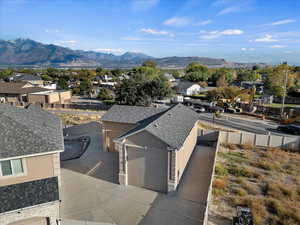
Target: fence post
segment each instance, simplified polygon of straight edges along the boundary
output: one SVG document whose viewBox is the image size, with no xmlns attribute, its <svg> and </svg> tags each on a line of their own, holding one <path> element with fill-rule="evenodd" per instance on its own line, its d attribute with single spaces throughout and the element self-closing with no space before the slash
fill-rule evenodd
<svg viewBox="0 0 300 225">
<path fill-rule="evenodd" d="M 255 132 L 254 137 L 254 144 L 253 142 L 254 146 L 256 146 L 257 134 Z"/>
<path fill-rule="evenodd" d="M 270 133 L 268 136 L 267 147 L 270 147 L 270 143 L 271 139 Z"/>
<path fill-rule="evenodd" d="M 226 143 L 229 143 L 229 131 L 225 131 L 227 132 L 226 137 Z"/>
<path fill-rule="evenodd" d="M 240 144 L 243 144 L 243 132 L 241 132 L 240 135 Z"/>
<path fill-rule="evenodd" d="M 282 147 L 285 143 L 285 136 L 282 136 Z"/>
</svg>

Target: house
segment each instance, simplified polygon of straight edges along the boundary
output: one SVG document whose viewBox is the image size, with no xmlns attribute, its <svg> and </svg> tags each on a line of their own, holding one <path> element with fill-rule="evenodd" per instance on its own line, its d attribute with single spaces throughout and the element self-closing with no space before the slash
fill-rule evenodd
<svg viewBox="0 0 300 225">
<path fill-rule="evenodd" d="M 71 91 L 61 90 L 48 90 L 44 91 L 38 92 L 28 94 L 28 102 L 31 103 L 42 103 L 55 104 L 53 103 L 63 104 L 71 102 L 71 100 L 72 96 Z"/>
<path fill-rule="evenodd" d="M 187 164 L 196 144 L 198 128 L 197 122 L 199 117 L 197 113 L 181 104 L 177 104 L 167 108 L 159 108 L 147 107 L 114 105 L 102 118 L 103 128 L 103 138 L 104 142 L 103 146 L 106 151 L 115 152 L 119 152 L 119 183 L 125 185 L 132 185 L 142 187 L 161 192 L 171 192 L 176 190 Z"/>
<path fill-rule="evenodd" d="M 0 99 L 1 97 L 2 101 L 9 102 L 25 102 L 29 101 L 27 99 L 28 94 L 33 93 L 44 91 L 48 90 L 48 89 L 37 87 L 29 83 L 23 82 L 15 82 L 17 83 L 11 82 L 0 82 Z"/>
<path fill-rule="evenodd" d="M 22 73 L 16 73 L 8 79 L 10 80 L 8 81 L 15 82 L 24 82 L 32 84 L 32 85 L 41 86 L 43 85 L 43 80 L 38 76 L 30 74 Z"/>
<path fill-rule="evenodd" d="M 191 82 L 185 81 L 180 81 L 174 88 L 177 94 L 184 95 L 190 95 L 199 94 L 201 90 L 201 86 L 199 84 Z"/>
<path fill-rule="evenodd" d="M 17 108 L 7 104 L 0 104 L 0 205 L 0 225 L 11 225 L 15 224 L 30 225 L 34 224 L 45 225 L 57 225 L 56 221 L 59 217 L 59 197 L 60 175 L 60 154 L 64 149 L 64 144 L 62 130 L 62 124 L 59 118 L 52 114 L 45 111 L 38 107 L 32 106 L 25 108 Z"/>
<path fill-rule="evenodd" d="M 173 76 L 172 74 L 168 73 L 164 73 L 163 76 L 170 82 L 175 82 L 176 80 Z"/>
</svg>

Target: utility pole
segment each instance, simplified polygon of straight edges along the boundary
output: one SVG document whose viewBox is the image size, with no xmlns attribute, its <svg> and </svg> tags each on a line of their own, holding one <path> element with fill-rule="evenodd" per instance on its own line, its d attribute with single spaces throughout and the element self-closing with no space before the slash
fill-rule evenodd
<svg viewBox="0 0 300 225">
<path fill-rule="evenodd" d="M 288 66 L 287 62 L 282 63 L 285 65 L 286 65 L 285 74 L 284 83 L 284 87 L 282 99 L 281 114 L 281 118 L 283 118 L 284 114 L 284 107 L 286 95 L 287 84 L 288 78 Z"/>
</svg>

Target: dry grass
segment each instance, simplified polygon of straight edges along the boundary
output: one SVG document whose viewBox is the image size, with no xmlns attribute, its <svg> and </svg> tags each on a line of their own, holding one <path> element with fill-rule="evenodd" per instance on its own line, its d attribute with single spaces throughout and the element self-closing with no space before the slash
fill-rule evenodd
<svg viewBox="0 0 300 225">
<path fill-rule="evenodd" d="M 213 186 L 214 201 L 225 206 L 226 211 L 235 212 L 235 207 L 239 205 L 246 206 L 251 208 L 255 225 L 263 225 L 267 224 L 282 225 L 293 225 L 300 224 L 300 154 L 285 149 L 273 148 L 254 148 L 251 144 L 243 145 L 233 145 L 229 143 L 222 143 L 223 151 L 218 154 L 218 161 L 215 169 L 217 184 Z M 224 188 L 217 188 L 221 186 L 218 179 L 225 180 L 226 184 Z M 234 214 L 226 215 L 230 220 Z"/>
<path fill-rule="evenodd" d="M 200 129 L 209 130 L 222 131 L 237 132 L 231 129 L 229 129 L 215 125 L 214 125 L 210 123 L 208 123 L 198 122 L 198 126 Z"/>
<path fill-rule="evenodd" d="M 98 115 L 76 115 L 66 114 L 54 113 L 61 118 L 64 125 L 77 125 L 94 121 L 100 122 L 100 116 Z"/>
</svg>

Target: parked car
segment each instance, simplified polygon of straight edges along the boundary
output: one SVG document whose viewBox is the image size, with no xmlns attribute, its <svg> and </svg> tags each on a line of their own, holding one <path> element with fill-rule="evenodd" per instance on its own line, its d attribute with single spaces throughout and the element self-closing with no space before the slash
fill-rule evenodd
<svg viewBox="0 0 300 225">
<path fill-rule="evenodd" d="M 285 133 L 296 135 L 300 135 L 300 126 L 294 125 L 281 125 L 277 127 L 277 130 Z"/>
<path fill-rule="evenodd" d="M 198 113 L 202 113 L 206 111 L 204 107 L 199 107 L 201 108 L 196 108 L 196 112 Z"/>
</svg>

